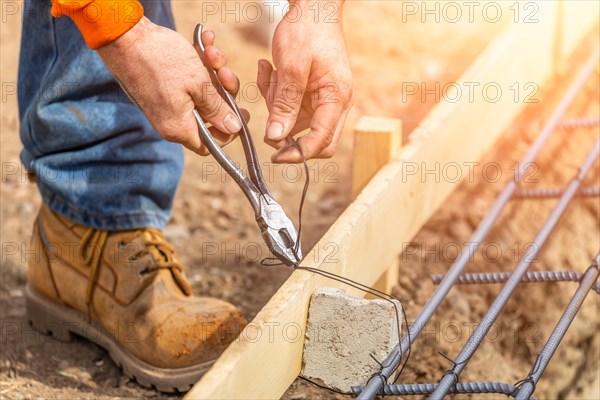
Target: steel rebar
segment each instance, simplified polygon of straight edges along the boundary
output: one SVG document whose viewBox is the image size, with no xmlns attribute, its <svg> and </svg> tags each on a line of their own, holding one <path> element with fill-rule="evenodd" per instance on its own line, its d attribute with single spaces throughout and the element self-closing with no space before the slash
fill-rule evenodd
<svg viewBox="0 0 600 400">
<path fill-rule="evenodd" d="M 486 237 L 497 219 L 510 199 L 518 184 L 527 171 L 529 164 L 533 162 L 553 132 L 556 126 L 581 89 L 588 77 L 594 69 L 598 58 L 598 49 L 595 50 L 578 75 L 562 100 L 519 165 L 515 179 L 509 181 L 497 198 L 488 213 L 481 222 L 468 242 L 473 243 L 477 246 L 474 250 L 469 246 L 465 246 L 465 250 L 451 267 L 443 280 L 434 292 L 413 324 L 408 328 L 409 332 L 403 336 L 401 343 L 387 357 L 380 372 L 369 379 L 365 388 L 358 397 L 359 400 L 371 400 L 379 393 L 385 382 L 397 368 L 409 348 L 429 321 L 464 269 L 471 258 L 471 254 Z"/>
<path fill-rule="evenodd" d="M 568 130 L 581 129 L 587 129 L 595 127 L 600 125 L 600 116 L 591 116 L 589 117 L 578 117 L 566 119 L 562 121 L 559 125 L 560 129 Z"/>
<path fill-rule="evenodd" d="M 456 394 L 502 394 L 513 397 L 519 388 L 514 385 L 500 382 L 466 382 L 464 383 L 458 383 L 451 393 Z M 435 389 L 437 384 L 428 383 L 424 384 L 405 384 L 383 385 L 383 391 L 378 394 L 388 395 L 416 395 L 431 394 Z M 364 387 L 360 386 L 356 386 L 352 388 L 354 394 L 360 394 Z"/>
<path fill-rule="evenodd" d="M 557 198 L 561 196 L 565 189 L 559 188 L 535 188 L 533 189 L 520 189 L 515 192 L 514 197 L 517 198 Z M 600 196 L 600 187 L 583 187 L 577 192 L 576 196 L 585 197 L 593 197 Z"/>
<path fill-rule="evenodd" d="M 584 274 L 575 271 L 529 271 L 523 277 L 522 282 L 580 282 Z M 486 284 L 505 283 L 510 277 L 510 272 L 485 272 L 483 273 L 470 273 L 461 275 L 456 282 L 459 284 Z M 433 284 L 438 284 L 443 279 L 444 275 L 431 275 Z M 591 288 L 600 295 L 600 283 L 596 282 Z"/>
<path fill-rule="evenodd" d="M 566 309 L 538 357 L 528 377 L 519 388 L 515 396 L 517 400 L 524 400 L 529 399 L 547 366 L 579 310 L 583 302 L 600 274 L 599 266 L 600 260 L 600 253 L 599 251 L 591 266 L 587 269 L 579 286 Z"/>
<path fill-rule="evenodd" d="M 533 242 L 537 246 L 530 246 L 491 306 L 477 327 L 459 353 L 454 364 L 449 373 L 444 374 L 432 395 L 432 399 L 442 399 L 451 389 L 477 349 L 502 310 L 541 248 L 544 244 L 571 202 L 582 182 L 600 154 L 600 138 L 593 145 L 577 173 L 572 179 L 546 221 L 536 236 Z"/>
</svg>

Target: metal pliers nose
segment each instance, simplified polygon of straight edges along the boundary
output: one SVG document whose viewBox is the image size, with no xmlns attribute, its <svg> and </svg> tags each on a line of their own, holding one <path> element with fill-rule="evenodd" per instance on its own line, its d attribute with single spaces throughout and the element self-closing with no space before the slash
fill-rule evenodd
<svg viewBox="0 0 600 400">
<path fill-rule="evenodd" d="M 213 138 L 197 110 L 194 110 L 194 115 L 197 121 L 201 139 L 215 159 L 236 182 L 249 200 L 255 212 L 256 220 L 266 245 L 275 256 L 286 265 L 293 265 L 300 262 L 302 258 L 301 247 L 296 229 L 281 207 L 273 198 L 265 182 L 250 132 L 246 123 L 233 97 L 223 86 L 219 80 L 215 71 L 210 67 L 205 54 L 201 37 L 203 26 L 199 23 L 195 29 L 193 41 L 195 49 L 210 75 L 213 84 L 221 96 L 236 114 L 242 125 L 242 129 L 239 134 L 243 147 L 248 167 L 248 176 L 234 163 Z"/>
</svg>

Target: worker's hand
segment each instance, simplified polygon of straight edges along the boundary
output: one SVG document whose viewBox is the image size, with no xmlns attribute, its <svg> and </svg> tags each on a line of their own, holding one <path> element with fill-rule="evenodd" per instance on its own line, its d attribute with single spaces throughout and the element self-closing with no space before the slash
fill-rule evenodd
<svg viewBox="0 0 600 400">
<path fill-rule="evenodd" d="M 192 45 L 179 34 L 172 30 L 156 25 L 144 17 L 128 32 L 116 40 L 98 50 L 99 55 L 131 99 L 145 114 L 152 125 L 164 139 L 179 143 L 200 154 L 208 154 L 207 150 L 199 137 L 199 130 L 192 110 L 196 108 L 204 120 L 212 124 L 210 131 L 222 147 L 233 140 L 241 129 L 241 123 L 235 114 L 218 93 L 211 83 L 210 76 Z M 226 65 L 226 57 L 214 46 L 215 34 L 210 31 L 204 31 L 202 37 L 208 61 L 217 72 L 219 79 L 227 90 L 235 94 L 239 86 L 237 77 Z M 249 118 L 248 111 L 242 110 L 245 118 Z"/>
<path fill-rule="evenodd" d="M 267 60 L 260 60 L 258 67 L 258 85 L 269 109 L 269 116 L 266 129 L 265 142 L 277 149 L 272 158 L 272 162 L 289 163 L 302 162 L 302 156 L 287 138 L 310 127 L 309 132 L 297 140 L 305 159 L 333 157 L 342 132 L 345 120 L 352 105 L 352 78 L 343 37 L 342 29 L 341 0 L 319 1 L 290 1 L 290 10 L 278 26 L 275 32 L 273 42 L 273 60 L 276 71 Z"/>
</svg>

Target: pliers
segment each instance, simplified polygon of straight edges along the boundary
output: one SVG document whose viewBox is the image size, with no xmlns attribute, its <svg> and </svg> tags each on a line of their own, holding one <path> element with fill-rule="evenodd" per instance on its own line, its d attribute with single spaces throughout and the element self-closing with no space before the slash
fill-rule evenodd
<svg viewBox="0 0 600 400">
<path fill-rule="evenodd" d="M 219 80 L 215 71 L 210 67 L 205 54 L 205 49 L 201 39 L 202 29 L 202 24 L 198 24 L 195 29 L 193 41 L 196 51 L 210 75 L 213 84 L 221 96 L 236 114 L 242 125 L 242 129 L 239 134 L 248 166 L 248 176 L 236 165 L 217 143 L 209 131 L 197 110 L 194 110 L 194 115 L 197 121 L 201 139 L 215 159 L 236 182 L 240 187 L 254 209 L 257 223 L 267 247 L 280 261 L 287 265 L 293 265 L 299 263 L 302 258 L 301 247 L 295 227 L 282 208 L 273 198 L 266 184 L 261 170 L 256 151 L 249 129 L 233 97 L 223 86 Z"/>
</svg>

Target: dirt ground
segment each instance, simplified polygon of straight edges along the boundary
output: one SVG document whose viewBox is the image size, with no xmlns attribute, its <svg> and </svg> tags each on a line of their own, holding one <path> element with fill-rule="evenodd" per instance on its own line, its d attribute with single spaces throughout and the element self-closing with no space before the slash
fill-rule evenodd
<svg viewBox="0 0 600 400">
<path fill-rule="evenodd" d="M 303 220 L 303 246 L 309 250 L 350 202 L 351 128 L 361 114 L 402 118 L 407 134 L 436 102 L 434 98 L 402 97 L 403 82 L 452 82 L 502 26 L 481 21 L 471 24 L 432 24 L 412 19 L 401 25 L 401 1 L 348 1 L 344 20 L 355 85 L 356 104 L 349 117 L 345 136 L 334 160 L 311 162 L 311 184 Z M 19 141 L 16 97 L 8 95 L 1 103 L 1 145 L 2 177 L 0 234 L 2 243 L 0 313 L 2 328 L 0 363 L 0 398 L 14 399 L 43 398 L 69 399 L 92 398 L 178 398 L 140 387 L 122 375 L 103 350 L 84 341 L 64 345 L 35 332 L 26 323 L 23 290 L 25 282 L 27 242 L 40 200 L 35 188 L 9 169 L 18 164 Z M 227 299 L 240 307 L 248 319 L 253 317 L 291 272 L 283 267 L 262 267 L 259 261 L 268 254 L 258 237 L 251 210 L 233 181 L 216 170 L 214 161 L 187 153 L 186 167 L 167 234 L 185 261 L 195 293 Z M 472 182 L 464 182 L 415 238 L 400 263 L 401 279 L 394 292 L 403 302 L 410 320 L 414 318 L 434 288 L 428 276 L 448 270 L 458 248 L 466 241 L 511 173 L 510 166 L 523 155 L 567 85 L 568 77 L 561 77 L 535 96 L 541 101 L 528 109 L 480 164 L 498 162 L 503 173 L 499 182 L 489 183 L 478 173 Z M 497 322 L 496 337 L 489 337 L 464 372 L 462 381 L 493 380 L 513 382 L 525 376 L 576 287 L 573 283 L 522 285 Z M 449 365 L 436 351 L 455 356 L 474 324 L 478 322 L 500 288 L 493 286 L 462 286 L 453 290 L 426 332 L 417 342 L 401 382 L 435 382 Z M 600 399 L 599 365 L 600 335 L 599 298 L 592 294 L 587 300 L 536 391 L 538 398 Z M 584 271 L 600 246 L 600 206 L 597 199 L 577 199 L 539 256 L 533 269 L 569 269 Z M 551 209 L 554 201 L 512 201 L 489 238 L 487 258 L 477 257 L 468 271 L 510 270 Z M 217 33 L 217 44 L 229 55 L 230 65 L 243 83 L 255 81 L 257 58 L 270 58 L 269 49 L 258 41 L 254 24 L 216 15 L 202 22 Z M 540 187 L 564 186 L 598 134 L 597 131 L 556 132 L 540 159 L 536 176 Z M 297 213 L 302 181 L 299 167 L 265 165 L 264 171 L 275 196 L 293 216 Z M 15 82 L 21 20 L 9 16 L 1 25 L 2 82 Z M 173 5 L 179 32 L 189 37 L 204 7 L 200 1 L 175 1 Z M 568 114 L 573 115 L 598 115 L 600 111 L 597 73 Z M 267 112 L 250 83 L 240 103 L 252 113 L 251 130 L 260 137 Z M 331 393 L 297 380 L 283 397 L 289 399 L 336 398 Z M 598 187 L 600 176 L 597 163 L 587 184 Z M 269 149 L 257 139 L 260 159 L 269 160 Z M 236 160 L 243 160 L 240 148 L 232 144 L 228 150 Z M 7 251 L 14 243 L 18 252 Z M 500 247 L 501 255 L 492 252 Z"/>
</svg>

